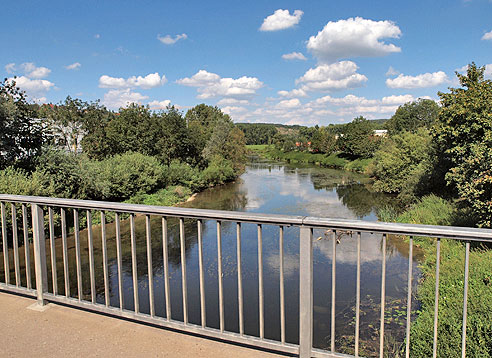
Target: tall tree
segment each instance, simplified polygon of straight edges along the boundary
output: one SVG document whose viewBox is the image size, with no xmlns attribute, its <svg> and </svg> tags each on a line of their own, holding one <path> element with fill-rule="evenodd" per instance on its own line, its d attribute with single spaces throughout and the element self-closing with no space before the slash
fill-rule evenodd
<svg viewBox="0 0 492 358">
<path fill-rule="evenodd" d="M 217 123 L 221 120 L 232 123 L 231 119 L 228 115 L 223 113 L 220 108 L 202 104 L 200 104 L 188 110 L 185 116 L 185 119 L 192 136 L 197 143 L 197 147 L 200 152 L 204 149 L 207 142 L 210 138 L 215 128 Z"/>
<path fill-rule="evenodd" d="M 174 106 L 169 106 L 166 111 L 155 115 L 159 123 L 159 130 L 160 134 L 156 144 L 157 155 L 162 162 L 169 165 L 172 160 L 175 159 L 194 165 L 198 164 L 201 159 L 201 154 L 197 148 L 197 144 L 192 137 L 189 130 L 186 125 L 186 122 L 182 115 Z"/>
<path fill-rule="evenodd" d="M 363 117 L 359 116 L 345 126 L 344 129 L 343 135 L 340 139 L 342 150 L 347 154 L 357 157 L 367 158 L 372 157 L 374 153 L 378 148 L 381 141 L 381 137 L 377 137 L 373 135 L 374 127 L 370 121 Z"/>
<path fill-rule="evenodd" d="M 81 142 L 84 135 L 83 125 L 84 123 L 84 117 L 88 104 L 79 99 L 74 99 L 69 96 L 64 101 L 56 105 L 46 105 L 42 106 L 41 113 L 46 119 L 51 133 L 51 141 L 53 145 L 62 147 L 74 153 L 81 150 Z"/>
<path fill-rule="evenodd" d="M 419 99 L 415 101 L 406 103 L 400 106 L 392 117 L 385 124 L 386 127 L 391 134 L 395 134 L 404 131 L 416 132 L 418 128 L 425 127 L 429 130 L 439 115 L 440 107 L 435 101 L 427 99 Z"/>
<path fill-rule="evenodd" d="M 440 149 L 442 158 L 441 163 L 447 170 L 445 177 L 448 183 L 455 186 L 458 195 L 474 213 L 480 226 L 492 227 L 492 80 L 484 80 L 485 67 L 478 67 L 473 63 L 468 66 L 466 75 L 456 73 L 462 88 L 451 88 L 449 93 L 439 92 L 442 108 L 434 132 L 436 147 Z"/>
<path fill-rule="evenodd" d="M 16 86 L 15 81 L 5 79 L 0 85 L 0 169 L 10 166 L 14 166 L 32 169 L 36 158 L 39 154 L 45 139 L 42 121 L 36 118 L 32 107 L 28 104 L 25 93 Z"/>
<path fill-rule="evenodd" d="M 232 162 L 235 170 L 239 172 L 243 167 L 246 151 L 245 143 L 246 143 L 244 135 L 242 131 L 234 126 L 235 125 L 226 119 L 220 119 L 216 124 L 212 134 L 203 151 L 203 157 L 208 161 L 212 160 L 214 156 L 220 156 Z"/>
</svg>

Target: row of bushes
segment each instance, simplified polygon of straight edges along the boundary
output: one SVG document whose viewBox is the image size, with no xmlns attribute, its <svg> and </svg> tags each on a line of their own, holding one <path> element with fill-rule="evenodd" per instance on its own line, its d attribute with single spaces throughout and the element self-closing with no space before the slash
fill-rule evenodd
<svg viewBox="0 0 492 358">
<path fill-rule="evenodd" d="M 163 188 L 168 188 L 172 186 L 181 186 L 193 192 L 234 179 L 235 173 L 231 162 L 218 156 L 211 159 L 208 166 L 203 170 L 178 161 L 171 162 L 169 166 L 161 164 L 156 158 L 138 153 L 127 153 L 115 156 L 99 161 L 91 160 L 83 154 L 74 154 L 56 150 L 48 150 L 41 156 L 36 170 L 31 173 L 26 172 L 21 169 L 8 168 L 0 172 L 0 192 L 21 195 L 36 195 L 83 199 L 115 201 L 123 201 L 136 196 L 146 194 L 151 194 Z"/>
<path fill-rule="evenodd" d="M 270 147 L 264 148 L 251 148 L 261 155 L 268 158 L 276 160 L 283 160 L 296 163 L 310 163 L 326 167 L 349 170 L 363 173 L 367 171 L 372 160 L 369 158 L 360 158 L 353 160 L 343 157 L 338 153 L 327 154 L 315 153 L 304 151 L 291 151 L 285 152 L 281 150 Z"/>
<path fill-rule="evenodd" d="M 438 338 L 437 357 L 459 357 L 461 352 L 462 315 L 464 279 L 464 264 L 465 250 L 464 243 L 454 240 L 442 240 L 441 241 L 441 252 L 439 286 L 439 303 Z M 492 251 L 479 246 L 474 246 L 470 253 L 467 331 L 466 349 L 468 357 L 488 357 L 492 355 L 492 311 L 489 304 L 492 300 Z M 410 345 L 412 357 L 432 357 L 433 339 L 436 250 L 435 239 L 427 238 L 415 238 L 414 243 L 422 249 L 424 253 L 423 261 L 420 265 L 422 276 L 418 287 L 417 296 L 421 306 L 417 318 L 412 324 Z M 380 219 L 384 221 L 394 221 L 404 223 L 414 223 L 436 225 L 447 225 L 468 224 L 462 220 L 468 216 L 461 212 L 455 204 L 431 194 L 423 198 L 405 212 L 397 216 L 390 210 L 383 210 L 380 214 Z"/>
</svg>

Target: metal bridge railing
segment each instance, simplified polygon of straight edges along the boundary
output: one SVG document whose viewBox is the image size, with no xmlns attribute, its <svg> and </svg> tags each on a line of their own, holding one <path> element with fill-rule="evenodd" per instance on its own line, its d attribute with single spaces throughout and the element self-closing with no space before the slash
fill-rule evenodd
<svg viewBox="0 0 492 358">
<path fill-rule="evenodd" d="M 492 230 L 468 228 L 402 224 L 333 219 L 168 207 L 162 207 L 106 202 L 8 195 L 0 194 L 2 231 L 4 282 L 0 282 L 0 289 L 33 296 L 42 305 L 49 301 L 62 303 L 91 310 L 219 339 L 306 357 L 349 357 L 335 351 L 336 231 L 350 231 L 356 235 L 357 248 L 355 328 L 355 357 L 359 356 L 361 257 L 361 233 L 374 233 L 382 235 L 382 260 L 379 357 L 383 357 L 384 347 L 386 276 L 386 248 L 388 235 L 409 235 L 409 256 L 406 334 L 406 357 L 409 357 L 411 316 L 413 237 L 420 236 L 436 238 L 436 276 L 433 354 L 436 358 L 439 290 L 440 239 L 444 238 L 465 241 L 465 258 L 462 336 L 462 358 L 466 351 L 466 328 L 470 241 L 492 242 Z M 331 334 L 329 351 L 313 348 L 313 232 L 315 228 L 331 229 L 333 233 L 332 240 Z M 241 223 L 257 224 L 258 268 L 259 336 L 246 335 L 244 331 L 244 313 L 241 240 Z M 279 274 L 280 340 L 265 339 L 265 295 L 263 277 L 263 225 L 278 226 L 279 262 Z M 299 331 L 298 344 L 286 342 L 285 327 L 284 246 L 284 228 L 290 226 L 299 227 Z M 236 223 L 237 265 L 238 332 L 227 331 L 225 327 L 222 268 L 222 222 Z M 203 220 L 216 220 L 218 286 L 219 306 L 219 329 L 208 327 L 205 306 L 205 294 L 203 248 Z M 200 324 L 191 324 L 188 319 L 188 288 L 186 266 L 184 218 L 196 220 L 198 240 Z M 179 235 L 181 256 L 183 321 L 171 319 L 172 305 L 169 285 L 168 218 L 177 218 L 179 222 Z M 153 273 L 152 241 L 150 215 L 161 217 L 164 282 L 165 316 L 156 315 Z M 144 215 L 148 273 L 149 313 L 141 313 L 139 305 L 135 219 L 136 215 Z M 121 218 L 122 214 L 129 215 L 134 311 L 124 309 Z M 106 232 L 108 211 L 114 214 L 119 305 L 111 306 Z M 101 216 L 101 228 L 102 267 L 104 286 L 104 304 L 96 302 L 96 287 L 93 232 L 92 227 L 93 211 L 99 211 Z M 85 297 L 83 290 L 79 219 L 79 212 L 84 212 L 86 217 L 90 286 L 90 297 Z M 67 213 L 69 209 L 73 211 L 73 227 L 75 251 L 77 294 L 71 293 L 68 250 L 67 245 Z M 55 215 L 59 214 L 61 231 L 63 272 L 57 271 L 55 243 Z M 18 215 L 22 218 L 24 253 L 19 252 Z M 22 286 L 20 259 L 23 255 L 26 285 Z M 48 289 L 48 267 L 50 263 L 52 288 Z M 32 232 L 33 260 L 30 256 L 30 234 Z M 58 282 L 63 282 L 65 294 L 60 294 Z M 31 275 L 32 261 L 34 261 L 34 283 Z M 10 267 L 12 253 L 14 266 L 13 273 Z M 50 252 L 46 252 L 46 241 L 50 246 Z"/>
</svg>

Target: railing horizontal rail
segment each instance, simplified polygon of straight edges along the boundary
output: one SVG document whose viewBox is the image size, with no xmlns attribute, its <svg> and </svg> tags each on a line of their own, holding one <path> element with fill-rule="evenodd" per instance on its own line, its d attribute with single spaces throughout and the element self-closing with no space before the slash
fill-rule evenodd
<svg viewBox="0 0 492 358">
<path fill-rule="evenodd" d="M 279 225 L 304 226 L 322 228 L 392 234 L 397 235 L 422 236 L 477 241 L 492 241 L 492 229 L 482 229 L 462 227 L 407 224 L 363 221 L 359 220 L 336 219 L 316 217 L 267 214 L 216 210 L 173 207 L 166 207 L 135 204 L 57 198 L 0 194 L 0 201 L 23 203 L 29 203 L 48 206 L 54 206 L 89 210 L 114 211 L 141 214 L 192 218 L 190 219 L 220 220 L 240 222 L 272 224 Z"/>
</svg>

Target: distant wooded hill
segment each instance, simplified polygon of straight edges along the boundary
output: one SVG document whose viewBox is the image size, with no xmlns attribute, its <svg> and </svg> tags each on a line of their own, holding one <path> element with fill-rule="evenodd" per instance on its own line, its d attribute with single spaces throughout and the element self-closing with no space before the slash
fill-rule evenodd
<svg viewBox="0 0 492 358">
<path fill-rule="evenodd" d="M 307 134 L 320 127 L 318 125 L 311 127 L 299 125 L 291 125 L 272 123 L 236 123 L 236 126 L 244 132 L 247 145 L 262 144 L 271 144 L 274 142 L 273 137 L 278 134 L 282 135 L 297 136 Z M 326 126 L 332 133 L 342 133 L 346 124 L 331 124 Z M 385 122 L 389 119 L 376 119 L 370 121 L 374 125 L 374 129 L 383 129 Z"/>
</svg>

